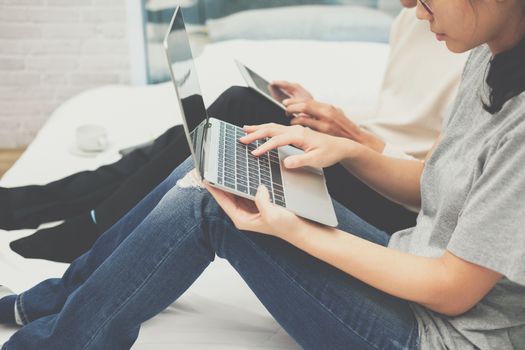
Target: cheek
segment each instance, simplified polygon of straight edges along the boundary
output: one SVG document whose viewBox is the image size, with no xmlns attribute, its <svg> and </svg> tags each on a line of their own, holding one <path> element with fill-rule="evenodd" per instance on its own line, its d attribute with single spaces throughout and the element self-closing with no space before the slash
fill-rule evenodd
<svg viewBox="0 0 525 350">
<path fill-rule="evenodd" d="M 456 18 L 455 25 L 452 25 L 453 30 L 450 31 L 452 41 L 450 46 L 455 48 L 455 52 L 462 47 L 465 50 L 471 49 L 480 45 L 491 41 L 498 36 L 501 27 L 502 29 L 508 20 L 507 16 L 497 12 L 497 8 L 494 7 L 494 3 L 486 0 L 477 0 L 472 3 L 468 1 L 464 2 L 456 8 L 457 13 L 461 14 L 460 19 Z"/>
<path fill-rule="evenodd" d="M 474 13 L 472 8 L 463 8 L 455 8 L 448 16 L 445 16 L 443 21 L 439 24 L 443 27 L 439 27 L 439 29 L 443 29 L 447 36 L 446 41 L 447 47 L 453 52 L 458 53 L 467 51 L 479 45 L 479 40 L 477 28 L 477 18 Z"/>
<path fill-rule="evenodd" d="M 464 51 L 468 50 L 479 45 L 478 34 L 476 30 L 476 18 L 466 18 L 461 24 L 458 28 L 457 32 L 457 36 L 454 36 L 455 41 L 457 46 L 461 46 L 464 47 Z"/>
</svg>

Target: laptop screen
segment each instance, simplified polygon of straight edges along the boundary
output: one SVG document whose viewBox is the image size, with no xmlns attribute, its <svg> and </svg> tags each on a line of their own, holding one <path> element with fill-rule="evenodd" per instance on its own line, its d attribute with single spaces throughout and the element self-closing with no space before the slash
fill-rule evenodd
<svg viewBox="0 0 525 350">
<path fill-rule="evenodd" d="M 202 144 L 205 134 L 204 125 L 203 121 L 207 120 L 207 115 L 192 54 L 188 36 L 184 23 L 181 9 L 178 6 L 175 13 L 164 41 L 164 47 L 166 52 L 172 78 L 181 106 L 182 117 L 194 158 L 196 167 L 200 170 L 202 170 L 201 158 L 202 154 Z"/>
</svg>

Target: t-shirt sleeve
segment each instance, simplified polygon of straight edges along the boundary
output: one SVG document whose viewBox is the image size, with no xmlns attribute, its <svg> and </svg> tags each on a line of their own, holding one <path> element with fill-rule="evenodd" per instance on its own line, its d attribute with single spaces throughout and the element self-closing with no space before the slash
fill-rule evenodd
<svg viewBox="0 0 525 350">
<path fill-rule="evenodd" d="M 525 285 L 525 154 L 524 135 L 502 139 L 497 145 L 487 150 L 484 160 L 478 160 L 481 164 L 479 176 L 473 180 L 473 184 L 460 214 L 456 228 L 447 247 L 450 252 L 463 259 L 498 272 L 510 280 L 521 285 Z"/>
</svg>

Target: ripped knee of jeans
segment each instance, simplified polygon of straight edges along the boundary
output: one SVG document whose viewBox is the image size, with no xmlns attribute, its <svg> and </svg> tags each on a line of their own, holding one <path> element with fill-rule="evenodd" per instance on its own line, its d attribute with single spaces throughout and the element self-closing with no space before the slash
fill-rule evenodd
<svg viewBox="0 0 525 350">
<path fill-rule="evenodd" d="M 194 169 L 189 172 L 182 178 L 177 181 L 176 186 L 180 188 L 192 188 L 203 189 L 205 188 L 202 179 L 195 169 Z"/>
</svg>

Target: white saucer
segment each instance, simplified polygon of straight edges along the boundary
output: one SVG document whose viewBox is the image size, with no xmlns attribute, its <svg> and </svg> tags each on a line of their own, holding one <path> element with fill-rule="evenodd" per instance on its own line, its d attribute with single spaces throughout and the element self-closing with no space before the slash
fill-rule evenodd
<svg viewBox="0 0 525 350">
<path fill-rule="evenodd" d="M 86 158 L 94 158 L 102 154 L 105 154 L 113 150 L 114 146 L 112 143 L 109 143 L 107 147 L 103 150 L 99 151 L 88 151 L 82 150 L 77 147 L 76 143 L 72 143 L 69 147 L 69 152 L 74 155 Z"/>
</svg>

